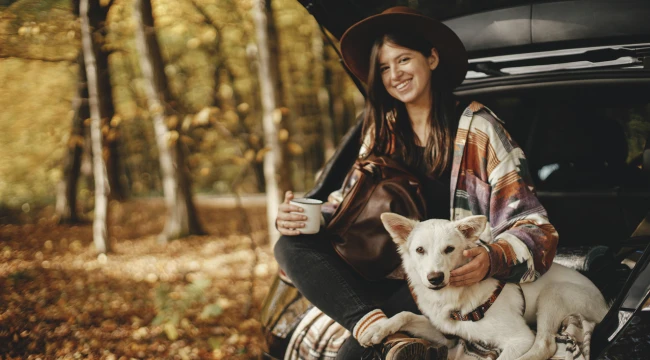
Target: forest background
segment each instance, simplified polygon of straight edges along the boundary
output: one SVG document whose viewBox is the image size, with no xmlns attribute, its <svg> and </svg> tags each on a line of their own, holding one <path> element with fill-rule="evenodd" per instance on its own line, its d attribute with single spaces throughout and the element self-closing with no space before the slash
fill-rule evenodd
<svg viewBox="0 0 650 360">
<path fill-rule="evenodd" d="M 285 188 L 301 192 L 311 189 L 319 171 L 362 108 L 364 100 L 341 66 L 333 48 L 310 14 L 296 0 L 0 0 L 0 253 L 0 358 L 257 358 L 264 346 L 260 330 L 259 309 L 276 269 L 270 249 L 274 234 L 269 234 L 267 204 L 271 207 Z M 274 163 L 272 178 L 264 164 Z M 177 217 L 176 231 L 170 219 Z"/>
</svg>

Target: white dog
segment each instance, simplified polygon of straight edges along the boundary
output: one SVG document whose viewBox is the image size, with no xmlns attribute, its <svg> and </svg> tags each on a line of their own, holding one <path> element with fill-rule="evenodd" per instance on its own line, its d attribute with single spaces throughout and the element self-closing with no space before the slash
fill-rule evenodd
<svg viewBox="0 0 650 360">
<path fill-rule="evenodd" d="M 467 263 L 468 259 L 462 255 L 463 250 L 477 246 L 476 241 L 486 225 L 487 219 L 483 216 L 472 216 L 453 222 L 446 220 L 413 221 L 396 214 L 383 213 L 381 219 L 397 245 L 417 304 L 426 317 L 408 312 L 399 313 L 391 318 L 374 323 L 359 340 L 362 345 L 367 346 L 380 343 L 386 336 L 399 331 L 407 331 L 416 336 L 447 345 L 453 344 L 441 334 L 452 334 L 471 341 L 477 341 L 495 346 L 503 350 L 498 359 L 549 359 L 556 351 L 555 335 L 563 319 L 569 314 L 581 314 L 590 321 L 600 322 L 607 311 L 607 305 L 599 290 L 585 277 L 576 271 L 554 263 L 549 271 L 535 282 L 522 284 L 501 284 L 497 279 L 489 278 L 474 285 L 463 287 L 448 287 L 450 271 Z M 477 321 L 454 320 L 451 315 L 471 315 L 478 307 L 483 307 L 484 317 Z M 537 323 L 537 337 L 527 325 Z M 490 303 L 489 308 L 485 310 L 485 303 Z M 502 286 L 501 292 L 496 291 Z"/>
</svg>

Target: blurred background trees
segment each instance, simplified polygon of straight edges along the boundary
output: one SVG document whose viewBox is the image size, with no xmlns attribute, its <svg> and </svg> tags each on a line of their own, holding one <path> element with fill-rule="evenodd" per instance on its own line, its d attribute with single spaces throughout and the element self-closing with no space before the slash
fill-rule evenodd
<svg viewBox="0 0 650 360">
<path fill-rule="evenodd" d="M 156 35 L 161 55 L 160 68 L 168 94 L 162 102 L 161 120 L 166 130 L 165 141 L 175 153 L 177 177 L 186 183 L 189 195 L 212 196 L 233 193 L 262 193 L 267 187 L 262 163 L 269 149 L 262 123 L 264 111 L 260 86 L 260 54 L 253 16 L 254 0 L 150 0 L 154 27 L 144 26 L 145 33 Z M 87 78 L 83 66 L 78 0 L 1 0 L 0 5 L 0 118 L 0 209 L 20 209 L 28 213 L 32 207 L 56 203 L 61 222 L 92 217 L 94 184 L 90 141 Z M 268 46 L 275 58 L 269 65 L 276 97 L 271 113 L 284 165 L 277 170 L 281 189 L 291 188 L 299 192 L 310 189 L 319 170 L 362 107 L 362 98 L 339 64 L 334 51 L 327 46 L 315 21 L 295 0 L 262 1 L 267 19 Z M 160 154 L 153 118 L 157 113 L 148 100 L 147 85 L 136 45 L 136 25 L 133 14 L 134 0 L 89 0 L 89 19 L 97 68 L 104 159 L 113 200 L 163 195 Z"/>
</svg>

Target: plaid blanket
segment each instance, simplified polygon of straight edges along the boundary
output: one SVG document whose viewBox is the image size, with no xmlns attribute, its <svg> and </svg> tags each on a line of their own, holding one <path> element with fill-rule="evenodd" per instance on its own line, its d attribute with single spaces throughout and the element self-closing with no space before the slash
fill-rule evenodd
<svg viewBox="0 0 650 360">
<path fill-rule="evenodd" d="M 334 360 L 338 350 L 345 340 L 350 336 L 349 332 L 318 309 L 314 307 L 306 315 L 300 323 L 292 336 L 284 360 Z M 556 341 L 558 348 L 551 360 L 588 360 L 591 336 L 595 324 L 586 320 L 580 315 L 569 315 L 563 322 L 556 336 Z M 454 347 L 449 350 L 448 360 L 494 360 L 500 355 L 500 349 L 488 348 L 481 344 L 460 339 Z"/>
</svg>

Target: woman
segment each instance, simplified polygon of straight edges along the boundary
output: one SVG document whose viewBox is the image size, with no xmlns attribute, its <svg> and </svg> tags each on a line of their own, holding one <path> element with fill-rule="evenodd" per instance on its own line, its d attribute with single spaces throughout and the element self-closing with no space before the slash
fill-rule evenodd
<svg viewBox="0 0 650 360">
<path fill-rule="evenodd" d="M 559 236 L 548 221 L 546 212 L 535 196 L 523 153 L 491 112 L 478 103 L 473 103 L 457 118 L 451 91 L 464 80 L 467 67 L 467 57 L 462 43 L 452 31 L 441 23 L 405 7 L 395 7 L 353 25 L 341 38 L 341 49 L 345 63 L 356 76 L 368 85 L 361 157 L 372 153 L 391 156 L 400 160 L 427 182 L 426 194 L 435 217 L 455 220 L 471 215 L 488 215 L 491 229 L 483 233 L 480 240 L 486 245 L 464 252 L 471 262 L 452 272 L 451 286 L 468 286 L 491 276 L 513 282 L 533 281 L 551 266 Z M 352 332 L 352 336 L 338 352 L 337 359 L 359 359 L 364 351 L 356 340 L 370 323 L 402 311 L 419 312 L 404 280 L 387 279 L 379 282 L 368 282 L 358 275 L 332 248 L 325 232 L 315 235 L 300 235 L 304 217 L 290 212 L 300 212 L 301 208 L 288 204 L 294 194 L 287 192 L 284 203 L 280 205 L 276 225 L 282 235 L 275 248 L 275 255 L 280 266 L 305 297 L 326 314 Z M 388 341 L 382 350 L 386 358 L 431 358 L 431 350 L 424 341 L 402 338 Z"/>
</svg>

